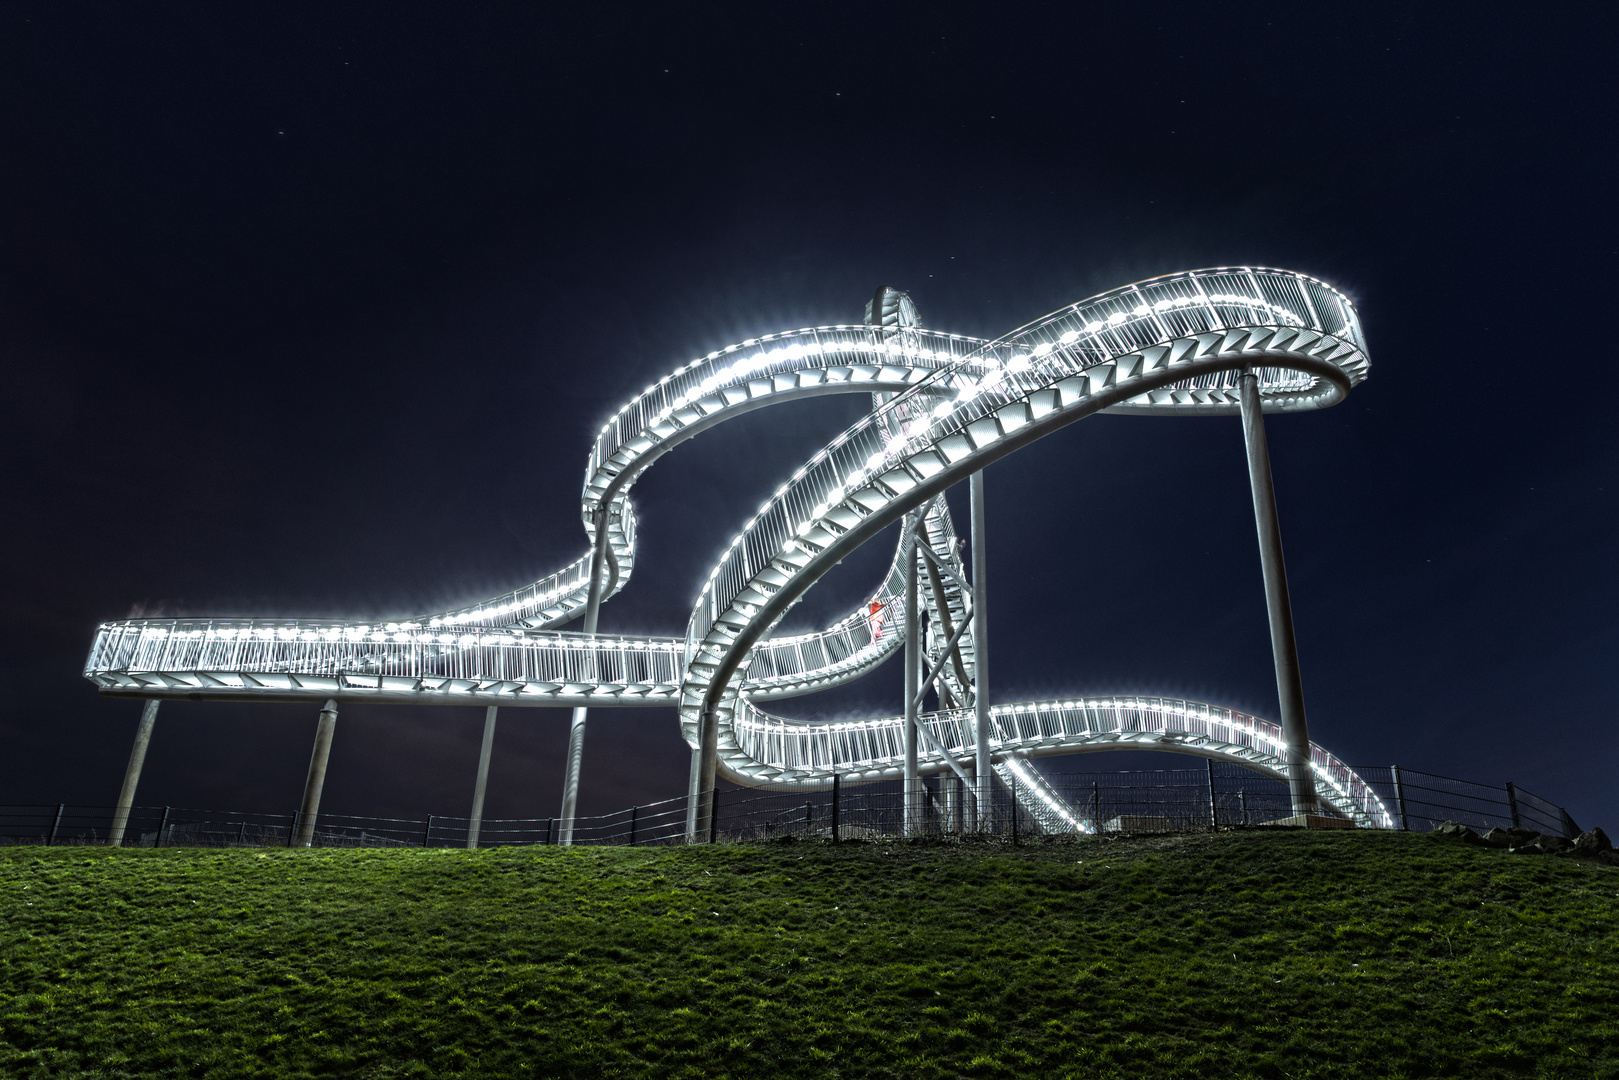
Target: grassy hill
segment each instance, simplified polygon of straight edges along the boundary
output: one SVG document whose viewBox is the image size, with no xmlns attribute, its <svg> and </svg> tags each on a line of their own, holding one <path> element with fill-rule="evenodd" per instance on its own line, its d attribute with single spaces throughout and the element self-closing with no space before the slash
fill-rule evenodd
<svg viewBox="0 0 1619 1080">
<path fill-rule="evenodd" d="M 0 849 L 0 1074 L 9 1077 L 396 1077 L 1465 1076 L 1619 1077 L 1619 869 L 1555 857 L 1514 855 L 1414 834 L 1256 832 L 1025 844 L 778 844 L 705 848 L 455 851 L 339 851 Z"/>
</svg>

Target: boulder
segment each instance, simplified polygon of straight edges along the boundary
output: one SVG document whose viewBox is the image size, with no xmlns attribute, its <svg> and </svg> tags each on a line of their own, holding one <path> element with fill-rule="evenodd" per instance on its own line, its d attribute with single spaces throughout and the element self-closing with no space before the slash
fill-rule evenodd
<svg viewBox="0 0 1619 1080">
<path fill-rule="evenodd" d="M 1520 853 L 1537 854 L 1555 854 L 1570 850 L 1573 846 L 1571 842 L 1562 837 L 1542 834 L 1526 844 L 1513 847 L 1512 851 Z"/>
<path fill-rule="evenodd" d="M 1542 834 L 1537 830 L 1524 827 L 1513 826 L 1503 831 L 1514 838 L 1514 845 L 1529 844 Z"/>
<path fill-rule="evenodd" d="M 1598 861 L 1610 866 L 1619 867 L 1619 851 L 1612 850 L 1602 851 L 1597 853 L 1596 857 Z"/>
<path fill-rule="evenodd" d="M 1574 841 L 1573 850 L 1575 855 L 1583 857 L 1595 857 L 1604 852 L 1608 852 L 1613 850 L 1612 844 L 1601 828 L 1594 828 L 1583 833 Z"/>
<path fill-rule="evenodd" d="M 1514 839 L 1508 831 L 1500 828 L 1492 828 L 1480 838 L 1487 845 L 1498 848 L 1508 848 L 1513 845 Z"/>
<path fill-rule="evenodd" d="M 1445 821 L 1434 828 L 1433 834 L 1442 837 L 1458 839 L 1465 843 L 1480 843 L 1480 837 L 1473 829 L 1463 824 L 1450 821 Z"/>
</svg>

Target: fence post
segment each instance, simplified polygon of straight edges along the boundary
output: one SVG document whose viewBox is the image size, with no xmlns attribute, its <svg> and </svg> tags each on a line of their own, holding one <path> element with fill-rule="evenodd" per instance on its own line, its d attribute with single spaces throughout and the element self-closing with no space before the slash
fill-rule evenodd
<svg viewBox="0 0 1619 1080">
<path fill-rule="evenodd" d="M 1246 798 L 1246 789 L 1243 788 L 1239 790 L 1239 804 L 1241 816 L 1241 822 L 1243 826 L 1248 826 L 1250 822 Z"/>
<path fill-rule="evenodd" d="M 1208 801 L 1211 817 L 1211 829 L 1217 831 L 1218 823 L 1215 790 L 1215 779 L 1212 759 L 1205 759 L 1207 768 Z"/>
<path fill-rule="evenodd" d="M 239 846 L 245 845 L 245 829 L 246 823 L 245 819 L 239 824 L 238 837 L 238 842 Z"/>
<path fill-rule="evenodd" d="M 1100 817 L 1099 798 L 1099 781 L 1093 780 L 1093 789 L 1092 810 L 1093 826 L 1095 833 L 1099 835 L 1102 831 L 1102 822 Z"/>
<path fill-rule="evenodd" d="M 1564 838 L 1571 840 L 1576 839 L 1579 834 L 1579 829 L 1565 809 L 1559 807 L 1559 811 L 1562 824 Z"/>
<path fill-rule="evenodd" d="M 717 835 L 717 824 L 719 813 L 719 790 L 716 783 L 710 802 L 710 814 L 708 843 L 714 843 Z"/>
<path fill-rule="evenodd" d="M 834 844 L 840 841 L 839 829 L 840 823 L 840 776 L 834 773 L 832 779 L 831 824 L 831 837 Z"/>
<path fill-rule="evenodd" d="M 299 813 L 295 812 L 290 815 L 288 839 L 286 847 L 290 848 L 294 846 L 294 839 L 296 835 Z"/>
<path fill-rule="evenodd" d="M 1512 827 L 1517 828 L 1521 827 L 1519 809 L 1515 785 L 1508 781 L 1505 786 L 1508 798 Z"/>
<path fill-rule="evenodd" d="M 552 843 L 553 826 L 554 818 L 548 818 L 547 823 L 544 844 L 548 846 Z"/>
<path fill-rule="evenodd" d="M 425 825 L 422 845 L 425 849 L 430 846 L 430 842 L 433 819 L 434 815 L 429 814 Z"/>
<path fill-rule="evenodd" d="M 47 841 L 47 846 L 54 846 L 56 841 L 65 810 L 65 804 L 59 804 L 52 828 Z"/>
<path fill-rule="evenodd" d="M 167 827 L 170 815 L 171 807 L 165 806 L 163 814 L 156 834 L 154 838 L 153 848 L 161 847 L 164 836 L 164 832 Z"/>
<path fill-rule="evenodd" d="M 1403 795 L 1403 786 L 1400 768 L 1397 764 L 1391 767 L 1399 827 L 1401 831 L 1409 831 L 1409 827 Z"/>
<path fill-rule="evenodd" d="M 805 833 L 806 839 L 810 836 L 813 830 L 813 802 L 807 800 L 806 805 L 806 824 Z"/>
<path fill-rule="evenodd" d="M 636 843 L 637 825 L 639 805 L 631 808 L 629 827 L 629 846 L 634 846 Z"/>
</svg>

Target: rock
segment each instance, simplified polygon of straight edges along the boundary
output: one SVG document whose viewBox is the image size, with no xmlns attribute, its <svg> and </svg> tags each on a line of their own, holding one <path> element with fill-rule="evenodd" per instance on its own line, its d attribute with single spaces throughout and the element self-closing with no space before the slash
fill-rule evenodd
<svg viewBox="0 0 1619 1080">
<path fill-rule="evenodd" d="M 1477 833 L 1466 825 L 1450 821 L 1446 821 L 1435 827 L 1433 831 L 1433 835 L 1449 838 L 1458 839 L 1465 843 L 1479 843 L 1480 839 Z"/>
<path fill-rule="evenodd" d="M 1589 858 L 1598 856 L 1602 853 L 1612 851 L 1613 846 L 1601 828 L 1594 828 L 1583 833 L 1574 841 L 1573 850 L 1575 855 Z"/>
<path fill-rule="evenodd" d="M 1619 851 L 1612 850 L 1602 851 L 1597 853 L 1596 857 L 1598 861 L 1611 866 L 1619 867 Z"/>
<path fill-rule="evenodd" d="M 1530 843 L 1542 834 L 1537 830 L 1515 826 L 1504 830 L 1508 834 L 1514 838 L 1515 844 L 1520 845 Z"/>
<path fill-rule="evenodd" d="M 1511 850 L 1518 853 L 1533 854 L 1554 854 L 1569 850 L 1572 846 L 1571 842 L 1562 837 L 1538 834 L 1534 839 L 1524 844 L 1514 846 Z"/>
<path fill-rule="evenodd" d="M 1480 838 L 1487 845 L 1498 848 L 1508 848 L 1513 845 L 1514 839 L 1508 831 L 1500 828 L 1492 828 Z"/>
</svg>

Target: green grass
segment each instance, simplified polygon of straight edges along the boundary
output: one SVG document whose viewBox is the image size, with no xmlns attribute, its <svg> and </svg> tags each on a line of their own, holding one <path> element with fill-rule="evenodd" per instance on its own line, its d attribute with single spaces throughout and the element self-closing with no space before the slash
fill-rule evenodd
<svg viewBox="0 0 1619 1080">
<path fill-rule="evenodd" d="M 395 1077 L 1468 1076 L 1619 1077 L 1619 870 L 1560 858 L 1512 855 L 1411 834 L 1259 832 L 1036 844 L 778 844 L 688 849 L 539 849 L 490 852 L 0 849 L 0 1076 Z"/>
</svg>

